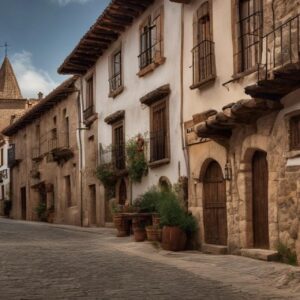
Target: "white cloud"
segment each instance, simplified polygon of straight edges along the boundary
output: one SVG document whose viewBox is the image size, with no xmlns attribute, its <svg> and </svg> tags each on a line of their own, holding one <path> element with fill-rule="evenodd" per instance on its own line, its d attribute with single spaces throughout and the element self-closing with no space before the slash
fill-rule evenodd
<svg viewBox="0 0 300 300">
<path fill-rule="evenodd" d="M 32 58 L 32 54 L 26 51 L 22 51 L 24 52 L 14 54 L 11 60 L 23 97 L 30 98 L 37 98 L 37 93 L 41 92 L 45 95 L 54 89 L 58 84 L 52 79 L 48 73 L 43 70 L 37 68 L 33 65 Z"/>
<path fill-rule="evenodd" d="M 52 0 L 52 2 L 54 2 L 60 5 L 61 6 L 65 6 L 72 3 L 84 4 L 92 0 Z"/>
</svg>

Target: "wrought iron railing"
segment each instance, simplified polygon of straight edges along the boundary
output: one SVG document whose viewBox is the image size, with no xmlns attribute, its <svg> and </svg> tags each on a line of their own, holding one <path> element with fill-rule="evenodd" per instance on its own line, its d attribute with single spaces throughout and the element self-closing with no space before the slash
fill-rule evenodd
<svg viewBox="0 0 300 300">
<path fill-rule="evenodd" d="M 92 116 L 94 113 L 94 106 L 92 105 L 88 107 L 83 111 L 83 117 L 85 120 Z"/>
<path fill-rule="evenodd" d="M 54 136 L 50 136 L 48 140 L 48 152 L 50 152 L 56 149 L 66 148 L 70 148 L 70 145 L 69 136 L 68 132 L 60 132 L 60 133 L 53 137 Z"/>
<path fill-rule="evenodd" d="M 237 62 L 237 73 L 241 73 L 256 68 L 261 59 L 261 39 L 263 27 L 263 13 L 260 11 L 258 11 L 238 21 L 237 25 L 239 33 L 238 40 L 238 50 L 235 55 Z"/>
<path fill-rule="evenodd" d="M 112 164 L 113 168 L 117 170 L 124 170 L 126 167 L 126 163 L 125 144 L 120 144 L 122 145 L 114 146 L 110 146 L 104 149 L 100 149 L 100 165 L 108 164 Z"/>
<path fill-rule="evenodd" d="M 165 130 L 157 130 L 159 131 L 154 131 L 150 133 L 150 162 L 158 161 L 167 158 L 168 154 L 168 140 L 167 131 Z"/>
<path fill-rule="evenodd" d="M 36 147 L 32 147 L 32 159 L 34 160 L 40 158 L 41 154 L 42 154 L 41 147 L 39 146 L 34 146 Z"/>
<path fill-rule="evenodd" d="M 208 40 L 204 40 L 197 45 L 192 49 L 193 61 L 193 85 L 200 84 L 205 82 L 211 79 L 215 78 L 216 73 L 215 70 L 215 46 L 214 42 Z"/>
<path fill-rule="evenodd" d="M 154 25 L 153 26 L 149 26 L 147 30 L 143 32 L 140 36 L 141 54 L 138 56 L 139 60 L 139 65 L 140 69 L 142 69 L 155 62 L 156 62 L 157 59 L 161 57 L 162 49 L 162 45 L 161 40 L 157 38 L 157 27 L 158 26 Z"/>
<path fill-rule="evenodd" d="M 291 63 L 298 63 L 300 60 L 300 13 L 298 15 L 290 19 L 286 22 L 267 34 L 262 38 L 263 50 L 263 58 L 259 66 L 259 80 L 268 79 L 271 71 L 284 66 Z"/>
<path fill-rule="evenodd" d="M 109 79 L 110 91 L 115 91 L 122 86 L 122 79 L 121 72 L 115 74 Z"/>
</svg>

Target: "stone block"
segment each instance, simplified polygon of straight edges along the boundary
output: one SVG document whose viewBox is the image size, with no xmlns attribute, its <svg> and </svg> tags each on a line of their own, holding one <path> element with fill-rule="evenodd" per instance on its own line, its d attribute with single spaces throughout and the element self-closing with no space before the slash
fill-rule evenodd
<svg viewBox="0 0 300 300">
<path fill-rule="evenodd" d="M 219 255 L 223 255 L 228 253 L 228 247 L 226 246 L 217 245 L 209 244 L 204 244 L 206 243 L 202 244 L 202 251 L 203 253 Z"/>
<path fill-rule="evenodd" d="M 278 252 L 273 250 L 259 249 L 241 249 L 241 254 L 242 256 L 265 261 L 277 261 L 279 260 L 279 256 Z"/>
</svg>

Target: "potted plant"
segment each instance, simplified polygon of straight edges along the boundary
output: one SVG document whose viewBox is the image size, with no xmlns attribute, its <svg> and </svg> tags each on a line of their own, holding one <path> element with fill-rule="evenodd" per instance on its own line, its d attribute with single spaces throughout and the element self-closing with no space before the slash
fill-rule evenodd
<svg viewBox="0 0 300 300">
<path fill-rule="evenodd" d="M 161 218 L 160 222 L 163 227 L 162 232 L 162 247 L 164 250 L 175 251 L 181 251 L 185 249 L 187 240 L 187 234 L 197 231 L 197 225 L 196 221 L 193 216 L 188 214 L 180 205 L 177 195 L 172 191 L 168 192 L 163 192 L 162 200 L 159 205 L 159 211 Z"/>
<path fill-rule="evenodd" d="M 161 241 L 161 239 L 162 231 L 160 227 L 156 225 L 151 225 L 146 227 L 147 239 L 149 241 Z"/>
<path fill-rule="evenodd" d="M 132 182 L 141 182 L 142 177 L 147 174 L 148 168 L 147 161 L 145 157 L 144 150 L 144 141 L 143 137 L 139 134 L 138 136 L 129 140 L 126 145 L 127 165 L 128 174 Z"/>
<path fill-rule="evenodd" d="M 130 233 L 130 228 L 129 224 L 124 215 L 122 215 L 123 209 L 124 208 L 120 205 L 116 206 L 115 205 L 112 207 L 113 217 L 113 221 L 116 228 L 118 232 L 117 233 L 117 237 L 124 237 L 129 235 Z"/>
<path fill-rule="evenodd" d="M 145 228 L 146 226 L 146 222 L 145 220 L 141 220 L 138 218 L 134 218 L 133 221 L 133 228 L 134 238 L 136 242 L 141 242 L 145 240 L 146 238 L 146 232 Z"/>
</svg>

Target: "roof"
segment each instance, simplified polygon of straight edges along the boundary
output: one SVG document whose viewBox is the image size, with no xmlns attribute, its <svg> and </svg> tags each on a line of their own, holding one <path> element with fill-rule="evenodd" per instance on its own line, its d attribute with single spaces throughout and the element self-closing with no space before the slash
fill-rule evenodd
<svg viewBox="0 0 300 300">
<path fill-rule="evenodd" d="M 58 70 L 59 74 L 78 74 L 83 75 L 95 64 L 98 59 L 111 44 L 118 39 L 121 33 L 125 31 L 126 27 L 132 24 L 133 20 L 145 11 L 155 0 L 111 0 L 110 4 L 107 7 L 91 28 L 89 30 L 82 38 L 78 44 L 68 57 L 65 60 Z"/>
<path fill-rule="evenodd" d="M 8 58 L 9 57 L 5 57 L 2 65 L 0 71 L 0 99 L 13 99 L 11 100 L 19 99 L 23 99 L 17 80 L 11 64 Z"/>
<path fill-rule="evenodd" d="M 55 89 L 37 104 L 34 106 L 12 124 L 5 128 L 1 133 L 7 136 L 11 136 L 17 132 L 20 129 L 26 126 L 31 123 L 42 115 L 59 102 L 66 98 L 69 94 L 76 91 L 75 85 L 75 81 L 79 78 L 77 76 L 73 76 L 65 81 Z"/>
</svg>

